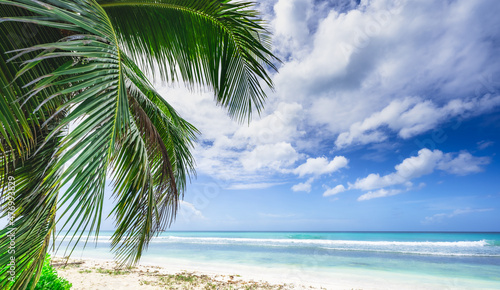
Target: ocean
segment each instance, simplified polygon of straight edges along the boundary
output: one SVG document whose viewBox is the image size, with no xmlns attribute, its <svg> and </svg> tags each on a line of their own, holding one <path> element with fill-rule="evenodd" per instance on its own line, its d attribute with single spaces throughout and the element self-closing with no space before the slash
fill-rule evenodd
<svg viewBox="0 0 500 290">
<path fill-rule="evenodd" d="M 152 240 L 142 258 L 141 262 L 166 265 L 183 261 L 184 265 L 224 265 L 231 270 L 240 267 L 253 267 L 259 271 L 279 271 L 284 277 L 293 278 L 299 282 L 307 282 L 316 274 L 326 277 L 342 277 L 346 275 L 357 275 L 361 277 L 377 277 L 381 282 L 382 277 L 415 283 L 415 289 L 429 289 L 417 285 L 438 285 L 451 289 L 464 287 L 470 289 L 500 289 L 500 233 L 374 232 L 191 232 L 169 231 L 161 234 Z M 98 241 L 94 244 L 88 244 L 84 251 L 80 246 L 75 251 L 72 257 L 112 259 L 109 239 L 113 232 L 101 232 Z"/>
</svg>

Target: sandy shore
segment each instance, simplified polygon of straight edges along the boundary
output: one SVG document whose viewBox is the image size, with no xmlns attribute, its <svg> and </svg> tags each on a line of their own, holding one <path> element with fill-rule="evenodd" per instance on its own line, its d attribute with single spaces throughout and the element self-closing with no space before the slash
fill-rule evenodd
<svg viewBox="0 0 500 290">
<path fill-rule="evenodd" d="M 53 266 L 57 269 L 58 275 L 68 280 L 73 285 L 72 289 L 171 289 L 325 289 L 327 288 L 291 283 L 276 283 L 260 280 L 249 279 L 238 274 L 229 272 L 226 274 L 208 271 L 194 271 L 182 270 L 151 265 L 140 265 L 130 268 L 119 268 L 116 262 L 108 260 L 84 259 L 71 259 L 67 261 L 60 258 L 54 258 L 52 261 Z"/>
<path fill-rule="evenodd" d="M 59 275 L 65 278 L 73 285 L 73 289 L 186 289 L 345 289 L 349 290 L 370 289 L 498 289 L 499 283 L 493 281 L 489 282 L 459 277 L 448 278 L 435 276 L 395 273 L 362 269 L 353 270 L 338 268 L 334 271 L 328 272 L 298 268 L 280 269 L 261 267 L 251 267 L 231 265 L 220 265 L 212 263 L 194 263 L 181 260 L 169 259 L 167 264 L 148 264 L 144 263 L 132 268 L 120 268 L 113 260 L 87 259 L 70 259 L 66 265 L 66 260 L 59 258 L 53 258 L 52 262 Z"/>
</svg>

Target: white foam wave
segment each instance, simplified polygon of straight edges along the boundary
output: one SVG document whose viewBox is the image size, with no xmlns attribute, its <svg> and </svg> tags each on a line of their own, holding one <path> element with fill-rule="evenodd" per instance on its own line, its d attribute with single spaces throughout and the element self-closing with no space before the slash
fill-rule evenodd
<svg viewBox="0 0 500 290">
<path fill-rule="evenodd" d="M 477 256 L 500 257 L 500 250 L 496 247 L 491 247 L 491 243 L 486 240 L 470 241 L 371 241 L 349 240 L 302 239 L 270 239 L 248 238 L 210 237 L 193 237 L 171 236 L 158 236 L 151 240 L 151 244 L 162 245 L 174 244 L 213 245 L 255 247 L 279 247 L 312 248 L 317 250 L 332 251 L 359 251 L 370 252 L 393 253 L 416 255 L 459 256 Z M 103 244 L 109 244 L 111 241 L 111 236 L 99 236 L 97 242 Z M 59 241 L 63 237 L 58 237 Z"/>
<path fill-rule="evenodd" d="M 418 251 L 416 250 L 393 250 L 373 249 L 351 248 L 343 248 L 325 247 L 321 248 L 326 250 L 343 251 L 367 251 L 372 252 L 389 253 L 400 254 L 419 255 L 442 256 L 465 257 L 500 257 L 500 254 L 480 253 L 453 252 L 441 252 L 425 250 Z"/>
<path fill-rule="evenodd" d="M 231 238 L 209 237 L 190 237 L 168 236 L 154 238 L 152 242 L 161 242 L 159 243 L 172 242 L 201 243 L 206 244 L 242 244 L 267 245 L 271 244 L 288 245 L 292 246 L 297 245 L 315 245 L 360 246 L 385 246 L 383 247 L 392 246 L 431 247 L 468 247 L 482 247 L 488 245 L 487 240 L 473 241 L 455 241 L 451 242 L 443 241 L 372 241 L 346 240 L 337 240 L 305 239 L 268 239 L 246 238 Z"/>
<path fill-rule="evenodd" d="M 458 247 L 458 248 L 483 247 L 489 245 L 487 240 L 471 241 L 392 241 L 371 241 L 349 240 L 334 240 L 312 239 L 269 239 L 247 238 L 233 238 L 211 237 L 191 237 L 169 236 L 160 236 L 152 239 L 152 243 L 172 243 L 176 242 L 210 244 L 237 244 L 262 245 L 270 245 L 274 244 L 279 245 L 288 245 L 292 246 L 309 245 L 315 245 L 324 246 L 328 245 L 335 246 L 372 246 L 381 247 L 394 246 L 398 247 L 402 246 L 409 247 Z M 110 241 L 111 236 L 99 236 L 98 242 L 105 242 Z M 62 240 L 62 237 L 58 235 L 57 240 Z"/>
</svg>

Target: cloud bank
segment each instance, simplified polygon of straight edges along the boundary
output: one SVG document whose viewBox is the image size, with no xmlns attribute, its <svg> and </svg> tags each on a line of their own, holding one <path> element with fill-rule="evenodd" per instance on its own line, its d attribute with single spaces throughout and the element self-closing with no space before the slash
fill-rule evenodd
<svg viewBox="0 0 500 290">
<path fill-rule="evenodd" d="M 325 177 L 358 169 L 351 166 L 349 152 L 366 149 L 372 143 L 396 144 L 398 140 L 407 140 L 439 128 L 455 120 L 465 120 L 498 111 L 500 107 L 500 60 L 498 53 L 500 38 L 500 7 L 495 0 L 419 1 L 366 0 L 352 1 L 278 0 L 261 2 L 259 6 L 270 23 L 270 29 L 274 34 L 273 43 L 274 51 L 283 61 L 279 73 L 272 76 L 276 88 L 274 92 L 268 90 L 268 99 L 265 111 L 247 126 L 238 124 L 229 119 L 224 110 L 216 106 L 210 93 L 193 94 L 187 89 L 164 87 L 159 90 L 173 106 L 202 132 L 194 153 L 198 172 L 226 182 L 228 188 L 243 189 L 271 187 L 296 177 L 308 179 L 289 187 L 293 191 L 311 191 L 315 183 L 323 183 L 325 197 L 338 194 L 348 189 L 336 185 L 331 188 L 325 184 Z M 489 161 L 486 157 L 474 157 L 467 151 L 452 153 L 424 150 L 397 165 L 395 172 L 385 175 L 374 173 L 356 180 L 347 188 L 367 191 L 362 200 L 398 194 L 410 187 L 411 180 L 440 171 L 456 175 L 464 175 L 480 172 Z M 400 185 L 402 189 L 385 188 Z"/>
</svg>

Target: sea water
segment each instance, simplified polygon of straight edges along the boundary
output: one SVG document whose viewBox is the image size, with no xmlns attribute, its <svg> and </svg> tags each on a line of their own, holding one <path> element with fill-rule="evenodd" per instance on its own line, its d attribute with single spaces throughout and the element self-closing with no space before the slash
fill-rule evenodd
<svg viewBox="0 0 500 290">
<path fill-rule="evenodd" d="M 500 233 L 456 233 L 376 232 L 178 232 L 170 231 L 153 238 L 141 261 L 167 265 L 171 261 L 184 260 L 192 263 L 219 264 L 239 266 L 254 266 L 263 269 L 293 269 L 305 272 L 326 273 L 367 273 L 413 275 L 413 277 L 431 277 L 442 280 L 467 279 L 474 282 L 470 285 L 486 285 L 490 287 L 500 289 Z M 87 246 L 84 251 L 79 245 L 74 252 L 74 257 L 101 258 L 113 258 L 110 248 L 110 238 L 113 232 L 101 232 L 97 242 Z"/>
</svg>

